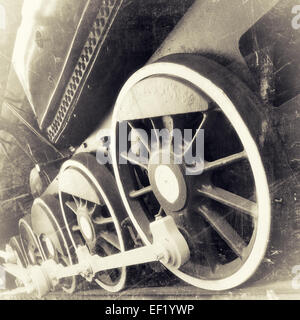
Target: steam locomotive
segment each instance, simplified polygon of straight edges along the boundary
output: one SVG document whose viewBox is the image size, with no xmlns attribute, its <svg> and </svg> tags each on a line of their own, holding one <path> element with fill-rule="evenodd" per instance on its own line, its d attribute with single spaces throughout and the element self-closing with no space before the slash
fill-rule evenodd
<svg viewBox="0 0 300 320">
<path fill-rule="evenodd" d="M 297 118 L 299 102 L 299 32 L 297 26 L 297 1 L 275 0 L 260 1 L 166 0 L 131 1 L 127 0 L 62 0 L 41 1 L 24 0 L 21 25 L 18 30 L 14 49 L 11 76 L 18 84 L 23 99 L 6 97 L 3 106 L 54 153 L 52 160 L 36 162 L 30 174 L 30 188 L 33 196 L 31 213 L 18 220 L 18 233 L 9 239 L 5 250 L 1 251 L 4 269 L 18 279 L 18 289 L 42 296 L 57 288 L 73 293 L 80 277 L 114 293 L 123 289 L 131 275 L 128 271 L 131 266 L 157 261 L 185 282 L 206 290 L 227 290 L 243 284 L 259 272 L 274 237 L 278 239 L 278 210 L 291 211 L 296 216 L 298 209 L 296 202 L 291 209 L 278 207 L 277 195 L 296 193 L 299 160 Z M 31 120 L 26 119 L 17 103 L 21 104 L 25 96 L 30 108 Z M 184 139 L 189 131 L 191 139 Z M 197 154 L 198 145 L 203 152 Z"/>
</svg>

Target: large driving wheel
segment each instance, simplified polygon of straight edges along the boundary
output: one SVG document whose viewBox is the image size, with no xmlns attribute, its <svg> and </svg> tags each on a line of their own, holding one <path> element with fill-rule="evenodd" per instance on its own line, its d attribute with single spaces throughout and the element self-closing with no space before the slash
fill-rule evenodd
<svg viewBox="0 0 300 320">
<path fill-rule="evenodd" d="M 225 68 L 206 58 L 190 54 L 179 54 L 166 57 L 137 71 L 126 83 L 120 93 L 116 103 L 113 119 L 113 139 L 112 154 L 114 171 L 123 202 L 131 219 L 144 242 L 149 245 L 152 241 L 149 224 L 157 214 L 173 216 L 179 229 L 185 237 L 191 252 L 191 259 L 178 270 L 167 266 L 176 275 L 192 285 L 209 290 L 224 290 L 240 285 L 253 275 L 263 259 L 269 242 L 271 222 L 271 211 L 269 181 L 272 164 L 265 155 L 268 151 L 265 144 L 269 133 L 268 121 L 259 100 L 247 86 Z M 200 143 L 204 128 L 204 159 L 200 157 L 188 162 L 184 156 L 196 150 L 196 144 Z M 181 132 L 183 137 L 186 129 L 191 129 L 192 139 L 175 144 L 175 140 L 170 133 L 176 129 Z M 167 129 L 170 139 L 164 140 L 160 135 L 160 129 Z M 129 137 L 127 148 L 123 144 L 126 130 Z M 169 152 L 170 156 L 170 163 L 164 162 L 164 155 Z M 183 163 L 179 163 L 173 159 L 183 159 Z"/>
<path fill-rule="evenodd" d="M 80 153 L 64 163 L 61 169 L 59 177 L 59 197 L 64 219 L 71 239 L 75 248 L 79 246 L 86 245 L 92 254 L 96 254 L 103 257 L 127 250 L 126 234 L 121 227 L 121 222 L 126 218 L 125 211 L 120 200 L 113 176 L 106 167 L 98 164 L 96 159 L 93 155 L 86 153 Z M 97 273 L 94 278 L 97 284 L 107 290 L 112 292 L 116 292 L 120 290 L 125 286 L 127 274 L 125 266 L 117 269 L 109 270 Z"/>
</svg>

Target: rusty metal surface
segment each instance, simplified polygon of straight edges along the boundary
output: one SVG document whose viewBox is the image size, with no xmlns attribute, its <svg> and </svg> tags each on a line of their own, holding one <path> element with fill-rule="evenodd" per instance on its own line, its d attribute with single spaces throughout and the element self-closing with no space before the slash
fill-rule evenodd
<svg viewBox="0 0 300 320">
<path fill-rule="evenodd" d="M 275 110 L 278 121 L 278 128 L 282 142 L 282 145 L 285 150 L 291 166 L 294 170 L 299 167 L 300 159 L 300 94 L 294 98 L 288 101 Z"/>
<path fill-rule="evenodd" d="M 239 41 L 242 35 L 277 3 L 279 0 L 270 0 L 262 2 L 258 0 L 242 1 L 231 0 L 223 1 L 197 0 L 184 17 L 179 23 L 163 44 L 152 57 L 149 62 L 152 62 L 160 58 L 169 54 L 180 53 L 199 53 L 215 55 L 220 55 L 243 64 L 244 62 L 239 50 Z"/>
</svg>

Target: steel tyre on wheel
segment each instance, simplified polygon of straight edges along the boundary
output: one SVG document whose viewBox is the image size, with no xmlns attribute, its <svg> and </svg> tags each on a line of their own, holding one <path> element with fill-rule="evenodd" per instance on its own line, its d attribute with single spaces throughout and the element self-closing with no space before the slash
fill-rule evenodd
<svg viewBox="0 0 300 320">
<path fill-rule="evenodd" d="M 74 263 L 74 250 L 63 220 L 58 199 L 53 195 L 44 195 L 39 198 L 35 199 L 31 211 L 32 227 L 39 240 L 46 259 L 52 259 L 59 263 L 66 265 L 70 265 Z M 75 291 L 76 285 L 76 277 L 71 277 L 61 281 L 61 286 L 64 291 L 71 294 Z"/>
<path fill-rule="evenodd" d="M 12 237 L 9 242 L 9 244 L 12 249 L 15 253 L 17 258 L 21 264 L 22 267 L 26 268 L 28 265 L 28 261 L 26 255 L 22 246 L 21 240 L 19 235 Z"/>
<path fill-rule="evenodd" d="M 121 222 L 127 217 L 119 198 L 113 175 L 106 167 L 98 164 L 96 159 L 93 155 L 86 153 L 76 154 L 72 159 L 65 162 L 61 169 L 59 179 L 59 197 L 64 219 L 71 239 L 74 247 L 76 248 L 81 245 L 86 245 L 91 253 L 101 256 L 105 256 L 128 250 L 127 235 L 121 226 Z M 127 277 L 127 272 L 125 267 L 116 269 L 100 272 L 94 278 L 97 284 L 109 291 L 116 292 L 124 288 Z"/>
<path fill-rule="evenodd" d="M 45 255 L 39 242 L 39 240 L 34 232 L 32 228 L 31 217 L 31 215 L 26 215 L 26 216 L 19 220 L 19 228 L 21 243 L 27 259 L 30 265 L 40 265 L 44 260 L 45 262 Z"/>
<path fill-rule="evenodd" d="M 225 68 L 210 60 L 200 56 L 189 54 L 179 54 L 166 57 L 137 71 L 124 85 L 116 102 L 113 120 L 113 141 L 112 154 L 114 171 L 123 202 L 131 219 L 144 242 L 149 245 L 152 240 L 149 224 L 157 213 L 171 214 L 188 242 L 191 252 L 191 259 L 178 270 L 169 268 L 175 275 L 192 285 L 209 290 L 226 290 L 237 286 L 248 280 L 255 272 L 264 258 L 269 242 L 271 226 L 271 201 L 269 187 L 272 177 L 272 160 L 267 157 L 271 152 L 267 145 L 268 138 L 272 133 L 264 108 L 257 96 L 241 81 Z M 153 151 L 143 137 L 139 137 L 139 142 L 150 153 L 147 163 L 120 154 L 118 137 L 122 122 L 130 132 L 137 132 L 140 127 L 148 133 L 155 129 L 183 129 L 191 128 L 195 136 L 186 148 L 192 148 L 196 137 L 204 128 L 204 170 L 202 174 L 190 176 L 185 175 L 187 164 L 173 165 L 152 163 Z M 119 164 L 121 158 L 128 160 L 129 164 Z M 165 151 L 159 147 L 157 153 L 162 155 Z M 186 149 L 183 141 L 183 155 Z"/>
</svg>

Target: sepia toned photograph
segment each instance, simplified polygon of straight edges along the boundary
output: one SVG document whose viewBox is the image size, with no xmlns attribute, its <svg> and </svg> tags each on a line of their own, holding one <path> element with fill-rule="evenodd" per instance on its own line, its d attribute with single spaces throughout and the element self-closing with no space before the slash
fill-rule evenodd
<svg viewBox="0 0 300 320">
<path fill-rule="evenodd" d="M 101 314 L 136 316 L 192 315 L 199 300 L 300 300 L 300 12 L 300 3 L 294 0 L 0 0 L 0 300 L 109 300 Z M 145 307 L 127 305 L 124 301 L 154 301 Z"/>
</svg>

